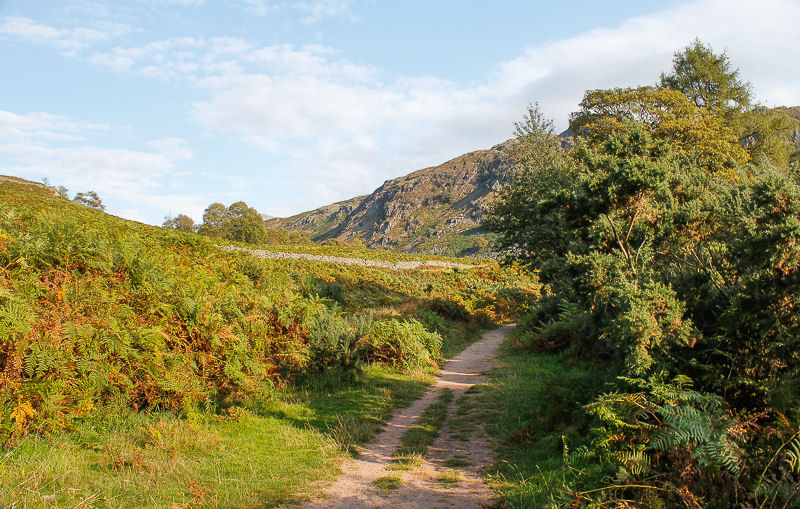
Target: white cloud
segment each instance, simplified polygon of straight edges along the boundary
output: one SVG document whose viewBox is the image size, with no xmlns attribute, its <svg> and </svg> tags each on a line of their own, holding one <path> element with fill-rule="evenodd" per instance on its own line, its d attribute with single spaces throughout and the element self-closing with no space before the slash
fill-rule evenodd
<svg viewBox="0 0 800 509">
<path fill-rule="evenodd" d="M 251 14 L 262 16 L 276 12 L 279 10 L 278 3 L 270 0 L 234 0 L 235 5 L 236 4 L 245 11 Z"/>
<path fill-rule="evenodd" d="M 672 55 L 697 37 L 729 55 L 745 79 L 751 79 L 758 98 L 772 104 L 800 104 L 800 61 L 800 39 L 796 33 L 796 20 L 800 18 L 800 3 L 794 0 L 763 0 L 757 3 L 722 0 L 697 0 L 627 20 L 615 28 L 598 29 L 531 47 L 512 60 L 500 63 L 483 81 L 465 85 L 431 76 L 389 76 L 374 66 L 354 64 L 336 50 L 327 46 L 278 44 L 264 47 L 238 37 L 187 37 L 159 40 L 132 47 L 120 46 L 91 53 L 90 62 L 123 73 L 133 73 L 167 81 L 181 80 L 196 86 L 206 97 L 191 104 L 192 118 L 212 136 L 228 133 L 281 158 L 284 172 L 295 172 L 299 190 L 313 190 L 317 205 L 367 192 L 384 180 L 480 148 L 485 148 L 509 138 L 528 101 L 538 101 L 560 128 L 565 128 L 569 112 L 575 110 L 586 89 L 655 83 L 660 72 L 670 69 Z M 4 118 L 0 111 L 0 138 L 8 131 L 25 146 L 46 149 L 29 156 L 49 164 L 64 164 L 77 174 L 90 169 L 79 158 L 112 166 L 120 175 L 132 175 L 137 164 L 152 168 L 138 188 L 150 182 L 154 190 L 179 163 L 192 155 L 185 141 L 174 139 L 154 140 L 149 146 L 156 150 L 122 152 L 91 147 L 72 147 L 73 152 L 51 146 L 53 140 L 80 142 L 88 127 L 65 120 L 18 116 Z M 23 18 L 6 18 L 0 28 L 0 37 L 22 37 L 67 46 L 77 40 L 82 48 L 108 38 L 109 30 L 97 29 L 98 33 L 54 28 Z M 353 20 L 350 1 L 331 0 L 283 2 L 263 0 L 229 0 L 252 13 L 266 15 L 278 10 L 295 9 L 309 25 L 330 16 Z M 109 188 L 123 187 L 133 181 L 131 176 Z M 27 121 L 40 127 L 19 127 Z"/>
<path fill-rule="evenodd" d="M 291 6 L 308 14 L 301 22 L 308 25 L 316 23 L 327 18 L 340 17 L 352 22 L 357 21 L 358 18 L 350 9 L 353 0 L 314 0 L 308 1 L 296 2 Z"/>
<path fill-rule="evenodd" d="M 79 51 L 84 50 L 96 43 L 124 35 L 130 31 L 130 27 L 126 25 L 104 21 L 97 24 L 97 28 L 84 27 L 66 28 L 59 28 L 40 23 L 30 18 L 19 16 L 5 16 L 0 24 L 0 39 L 7 38 L 26 40 L 33 43 L 50 45 L 68 55 L 76 55 Z"/>
<path fill-rule="evenodd" d="M 91 63 L 112 69 L 117 72 L 132 72 L 167 81 L 182 78 L 193 77 L 201 68 L 202 64 L 199 51 L 207 46 L 205 39 L 193 37 L 178 37 L 151 42 L 142 46 L 130 47 L 115 47 L 105 52 L 94 52 L 89 59 Z"/>
<path fill-rule="evenodd" d="M 261 16 L 266 16 L 291 9 L 302 13 L 304 17 L 299 21 L 305 25 L 311 25 L 329 18 L 340 18 L 350 22 L 360 19 L 350 10 L 354 0 L 316 0 L 294 1 L 268 0 L 231 0 L 233 4 L 250 14 Z"/>
<path fill-rule="evenodd" d="M 179 138 L 160 138 L 146 143 L 152 150 L 135 150 L 127 148 L 110 148 L 90 143 L 87 139 L 98 134 L 106 134 L 113 129 L 108 125 L 76 121 L 62 116 L 39 112 L 20 114 L 0 110 L 0 156 L 4 172 L 36 180 L 46 177 L 55 184 L 81 191 L 95 190 L 105 199 L 110 198 L 111 203 L 123 204 L 120 210 L 112 211 L 132 219 L 141 220 L 143 216 L 130 204 L 166 210 L 173 206 L 179 206 L 192 213 L 202 213 L 201 198 L 196 196 L 175 194 L 164 183 L 175 171 L 178 164 L 194 157 L 186 140 Z"/>
<path fill-rule="evenodd" d="M 101 123 L 95 123 L 77 122 L 62 116 L 40 112 L 20 114 L 0 110 L 0 138 L 7 142 L 16 142 L 25 141 L 35 143 L 40 143 L 58 140 L 63 141 L 80 141 L 85 139 L 84 134 L 88 131 L 100 132 L 109 130 L 111 126 Z"/>
</svg>

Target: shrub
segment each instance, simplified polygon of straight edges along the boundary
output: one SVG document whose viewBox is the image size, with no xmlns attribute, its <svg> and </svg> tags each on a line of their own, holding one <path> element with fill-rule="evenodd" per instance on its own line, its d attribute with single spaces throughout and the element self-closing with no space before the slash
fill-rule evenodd
<svg viewBox="0 0 800 509">
<path fill-rule="evenodd" d="M 372 320 L 371 315 L 344 318 L 335 311 L 322 306 L 319 311 L 311 320 L 309 331 L 309 354 L 312 367 L 316 370 L 321 370 L 333 366 L 341 366 L 347 368 L 358 368 L 363 355 L 362 347 L 359 343 L 366 334 Z"/>
<path fill-rule="evenodd" d="M 430 365 L 435 365 L 435 360 L 440 354 L 442 339 L 438 333 L 427 331 L 419 321 L 413 319 L 405 320 L 390 319 L 373 323 L 369 330 L 367 342 L 368 347 L 367 358 L 372 361 L 388 364 L 403 369 L 410 369 Z"/>
</svg>

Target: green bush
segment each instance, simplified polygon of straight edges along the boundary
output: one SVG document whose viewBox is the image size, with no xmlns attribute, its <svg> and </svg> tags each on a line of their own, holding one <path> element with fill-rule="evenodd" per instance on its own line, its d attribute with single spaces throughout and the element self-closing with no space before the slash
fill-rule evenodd
<svg viewBox="0 0 800 509">
<path fill-rule="evenodd" d="M 419 321 L 413 319 L 405 320 L 390 319 L 386 321 L 379 321 L 372 324 L 367 335 L 367 358 L 374 362 L 385 363 L 403 369 L 408 369 L 435 364 L 441 350 L 442 338 L 438 333 L 427 331 Z"/>
<path fill-rule="evenodd" d="M 322 307 L 310 321 L 308 339 L 310 360 L 313 369 L 320 371 L 329 367 L 339 366 L 349 369 L 357 369 L 365 355 L 363 348 L 363 340 L 372 321 L 372 315 L 365 315 L 349 317 L 341 317 L 335 308 Z"/>
</svg>

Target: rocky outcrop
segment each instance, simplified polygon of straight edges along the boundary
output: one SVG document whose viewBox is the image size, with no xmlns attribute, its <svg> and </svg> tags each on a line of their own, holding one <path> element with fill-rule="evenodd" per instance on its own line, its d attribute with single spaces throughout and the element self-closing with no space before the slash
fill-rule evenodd
<svg viewBox="0 0 800 509">
<path fill-rule="evenodd" d="M 371 194 L 336 203 L 288 218 L 267 220 L 267 226 L 310 232 L 315 240 L 337 239 L 343 241 L 359 239 L 369 247 L 413 252 L 459 254 L 472 248 L 471 236 L 486 235 L 483 227 L 488 212 L 499 192 L 510 178 L 514 164 L 511 152 L 514 142 L 509 141 L 489 149 L 468 153 L 438 166 L 420 170 L 403 177 L 387 181 Z"/>
</svg>

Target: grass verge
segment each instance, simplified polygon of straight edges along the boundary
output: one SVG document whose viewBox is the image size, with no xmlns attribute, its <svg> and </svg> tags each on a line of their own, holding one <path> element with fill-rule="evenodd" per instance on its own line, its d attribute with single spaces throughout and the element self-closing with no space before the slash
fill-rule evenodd
<svg viewBox="0 0 800 509">
<path fill-rule="evenodd" d="M 429 372 L 399 373 L 383 366 L 371 366 L 364 371 L 360 378 L 345 386 L 338 386 L 331 380 L 281 392 L 274 399 L 251 405 L 250 409 L 234 407 L 224 415 L 197 415 L 188 420 L 168 413 L 131 412 L 104 416 L 85 421 L 71 431 L 49 437 L 29 436 L 0 456 L 0 506 L 37 507 L 169 507 L 175 504 L 182 507 L 270 507 L 295 499 L 297 493 L 306 493 L 322 482 L 336 477 L 338 464 L 355 444 L 371 437 L 382 421 L 394 408 L 407 405 L 422 394 L 433 378 Z"/>
<path fill-rule="evenodd" d="M 549 354 L 513 349 L 508 342 L 500 349 L 499 366 L 489 374 L 489 382 L 474 389 L 472 394 L 459 398 L 459 408 L 449 424 L 451 431 L 467 438 L 471 430 L 480 424 L 497 442 L 497 463 L 489 470 L 488 479 L 510 508 L 540 508 L 557 507 L 558 491 L 573 474 L 563 463 L 565 442 L 574 450 L 582 444 L 588 432 L 581 402 L 589 400 L 600 389 L 597 380 L 604 380 L 604 368 L 572 357 L 568 352 Z"/>
</svg>

